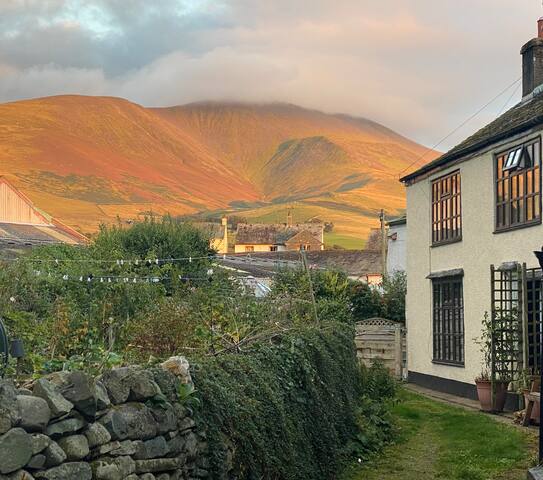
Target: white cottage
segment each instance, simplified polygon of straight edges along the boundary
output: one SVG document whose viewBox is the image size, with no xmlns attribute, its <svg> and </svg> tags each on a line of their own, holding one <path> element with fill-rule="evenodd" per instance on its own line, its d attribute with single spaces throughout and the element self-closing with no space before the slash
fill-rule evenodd
<svg viewBox="0 0 543 480">
<path fill-rule="evenodd" d="M 473 340 L 480 335 L 484 314 L 511 318 L 510 331 L 496 340 L 496 348 L 503 346 L 510 349 L 510 360 L 500 365 L 497 373 L 517 378 L 521 370 L 528 369 L 535 373 L 539 364 L 539 338 L 542 314 L 542 273 L 533 251 L 542 249 L 543 241 L 541 190 L 541 141 L 543 130 L 543 18 L 538 23 L 538 36 L 522 46 L 523 72 L 523 97 L 520 103 L 440 157 L 402 179 L 407 188 L 407 270 L 408 292 L 407 296 L 408 364 L 410 381 L 430 388 L 476 398 L 475 379 L 482 370 L 482 357 L 479 346 Z"/>
</svg>

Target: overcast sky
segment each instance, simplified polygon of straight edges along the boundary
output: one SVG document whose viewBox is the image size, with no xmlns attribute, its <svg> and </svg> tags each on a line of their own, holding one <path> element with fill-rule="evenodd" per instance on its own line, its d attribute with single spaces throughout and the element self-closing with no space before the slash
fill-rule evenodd
<svg viewBox="0 0 543 480">
<path fill-rule="evenodd" d="M 520 47 L 537 33 L 536 20 L 543 12 L 540 0 L 89 0 L 0 0 L 0 102 L 65 93 L 121 96 L 147 106 L 167 106 L 203 100 L 283 101 L 332 112 L 343 112 L 372 119 L 430 147 L 521 76 Z M 501 112 L 510 97 L 510 105 L 521 98 L 516 84 L 480 115 L 441 146 L 441 150 L 451 146 Z"/>
</svg>

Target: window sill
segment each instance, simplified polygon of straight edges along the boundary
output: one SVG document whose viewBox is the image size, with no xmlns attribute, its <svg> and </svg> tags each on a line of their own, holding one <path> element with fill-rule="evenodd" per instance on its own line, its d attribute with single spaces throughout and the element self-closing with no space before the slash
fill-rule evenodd
<svg viewBox="0 0 543 480">
<path fill-rule="evenodd" d="M 461 368 L 465 368 L 465 363 L 459 363 L 443 361 L 436 360 L 432 360 L 433 365 L 434 364 L 446 366 Z"/>
<path fill-rule="evenodd" d="M 505 227 L 499 229 L 495 229 L 493 233 L 495 234 L 499 234 L 509 232 L 516 230 L 537 226 L 542 224 L 542 222 L 540 218 L 539 220 L 521 224 Z"/>
<path fill-rule="evenodd" d="M 459 237 L 459 238 L 452 240 L 444 241 L 433 243 L 431 244 L 431 248 L 433 248 L 448 245 L 458 243 L 462 241 L 462 237 Z"/>
</svg>

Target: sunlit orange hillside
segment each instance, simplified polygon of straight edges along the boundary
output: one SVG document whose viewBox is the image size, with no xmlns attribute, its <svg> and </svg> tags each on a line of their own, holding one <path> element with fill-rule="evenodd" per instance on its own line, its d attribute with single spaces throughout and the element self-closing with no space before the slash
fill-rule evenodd
<svg viewBox="0 0 543 480">
<path fill-rule="evenodd" d="M 100 222 L 143 215 L 148 212 L 180 214 L 204 211 L 233 211 L 259 221 L 281 221 L 286 209 L 293 204 L 295 220 L 300 221 L 317 216 L 323 220 L 335 222 L 337 234 L 364 238 L 379 208 L 385 208 L 392 216 L 404 208 L 404 191 L 396 175 L 425 152 L 424 148 L 380 125 L 368 120 L 323 113 L 285 104 L 200 103 L 168 108 L 146 108 L 119 98 L 75 96 L 59 96 L 0 105 L 0 175 L 5 175 L 35 201 L 38 206 L 67 223 L 86 232 L 94 231 Z M 423 161 L 429 161 L 434 155 L 426 155 Z"/>
</svg>

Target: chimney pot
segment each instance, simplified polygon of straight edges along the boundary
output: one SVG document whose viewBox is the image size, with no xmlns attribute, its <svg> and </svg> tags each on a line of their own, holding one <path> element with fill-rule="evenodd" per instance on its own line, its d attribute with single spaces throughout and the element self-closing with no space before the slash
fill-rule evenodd
<svg viewBox="0 0 543 480">
<path fill-rule="evenodd" d="M 543 85 L 543 16 L 538 21 L 538 35 L 523 46 L 521 50 L 523 69 L 522 67 L 523 98 L 531 94 L 537 88 Z"/>
</svg>

